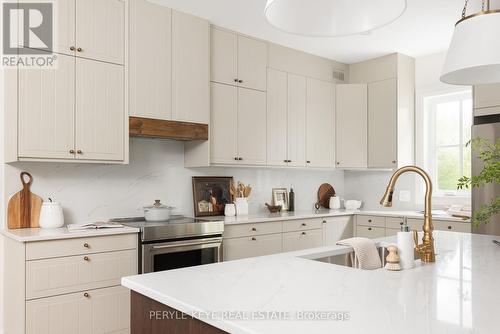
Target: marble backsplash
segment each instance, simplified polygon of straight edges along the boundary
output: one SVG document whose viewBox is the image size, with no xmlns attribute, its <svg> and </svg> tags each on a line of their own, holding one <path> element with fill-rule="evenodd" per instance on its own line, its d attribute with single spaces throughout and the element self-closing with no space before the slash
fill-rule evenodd
<svg viewBox="0 0 500 334">
<path fill-rule="evenodd" d="M 264 203 L 271 201 L 272 187 L 293 187 L 296 194 L 296 210 L 311 210 L 316 200 L 316 193 L 320 183 L 329 182 L 342 197 L 344 193 L 344 171 L 320 171 L 271 168 L 184 168 L 184 147 L 182 142 L 154 139 L 132 138 L 130 142 L 130 165 L 122 165 L 51 163 L 18 163 L 5 166 L 6 197 L 20 189 L 19 173 L 24 170 L 30 172 L 35 179 L 31 190 L 46 199 L 49 197 L 63 204 L 66 223 L 90 221 L 110 218 L 142 215 L 142 206 L 152 204 L 155 199 L 161 199 L 163 203 L 176 207 L 175 213 L 186 215 L 193 215 L 192 185 L 191 177 L 197 175 L 233 176 L 235 181 L 239 180 L 254 187 L 249 202 L 250 212 L 264 210 Z"/>
</svg>

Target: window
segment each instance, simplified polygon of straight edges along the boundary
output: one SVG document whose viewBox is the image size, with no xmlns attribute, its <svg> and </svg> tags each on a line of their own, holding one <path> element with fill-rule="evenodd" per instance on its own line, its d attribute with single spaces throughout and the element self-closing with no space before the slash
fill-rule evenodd
<svg viewBox="0 0 500 334">
<path fill-rule="evenodd" d="M 470 196 L 470 190 L 457 190 L 457 181 L 462 175 L 471 176 L 471 154 L 470 147 L 464 147 L 471 138 L 472 114 L 472 99 L 470 90 L 445 94 L 424 97 L 424 167 L 430 172 L 433 182 L 435 196 Z"/>
</svg>

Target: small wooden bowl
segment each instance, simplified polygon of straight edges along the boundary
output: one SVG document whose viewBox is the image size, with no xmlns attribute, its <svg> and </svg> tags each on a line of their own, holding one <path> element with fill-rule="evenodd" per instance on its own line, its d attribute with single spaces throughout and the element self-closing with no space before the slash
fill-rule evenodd
<svg viewBox="0 0 500 334">
<path fill-rule="evenodd" d="M 281 212 L 282 206 L 280 205 L 275 205 L 277 206 L 270 205 L 267 203 L 265 203 L 266 206 L 271 213 L 274 213 Z"/>
</svg>

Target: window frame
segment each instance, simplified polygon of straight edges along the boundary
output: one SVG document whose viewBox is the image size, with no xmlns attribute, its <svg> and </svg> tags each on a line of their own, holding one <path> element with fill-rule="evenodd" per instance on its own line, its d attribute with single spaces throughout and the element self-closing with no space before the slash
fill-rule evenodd
<svg viewBox="0 0 500 334">
<path fill-rule="evenodd" d="M 439 148 L 458 148 L 460 165 L 460 176 L 463 176 L 465 143 L 464 138 L 464 113 L 463 102 L 467 100 L 472 100 L 472 88 L 444 92 L 430 92 L 422 96 L 423 100 L 423 123 L 422 121 L 423 144 L 422 151 L 424 168 L 428 171 L 435 186 L 434 188 L 433 197 L 442 198 L 460 198 L 469 199 L 471 195 L 469 190 L 465 189 L 461 190 L 442 190 L 438 188 L 439 183 L 437 177 L 438 170 L 437 161 L 437 157 Z M 437 145 L 436 123 L 437 113 L 436 106 L 440 103 L 452 102 L 459 100 L 460 113 L 459 116 L 459 143 L 455 144 Z M 471 118 L 472 116 L 473 108 L 471 103 Z"/>
</svg>

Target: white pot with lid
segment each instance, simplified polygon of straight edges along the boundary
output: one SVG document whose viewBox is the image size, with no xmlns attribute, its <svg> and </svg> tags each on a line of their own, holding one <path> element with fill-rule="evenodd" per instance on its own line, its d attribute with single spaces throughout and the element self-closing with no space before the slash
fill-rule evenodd
<svg viewBox="0 0 500 334">
<path fill-rule="evenodd" d="M 174 208 L 172 207 L 161 204 L 160 200 L 155 200 L 155 203 L 151 206 L 147 206 L 143 208 L 144 212 L 145 220 L 154 222 L 157 221 L 166 221 L 170 219 L 171 213 Z"/>
</svg>

